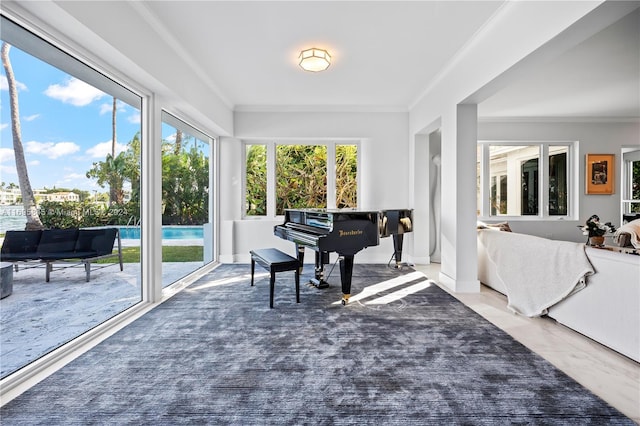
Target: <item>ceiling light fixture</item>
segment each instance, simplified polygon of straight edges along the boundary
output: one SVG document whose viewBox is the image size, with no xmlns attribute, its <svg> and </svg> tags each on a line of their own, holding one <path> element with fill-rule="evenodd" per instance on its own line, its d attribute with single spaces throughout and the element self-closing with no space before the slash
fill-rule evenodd
<svg viewBox="0 0 640 426">
<path fill-rule="evenodd" d="M 317 48 L 310 48 L 308 49 L 302 50 L 299 56 L 299 64 L 301 68 L 307 71 L 314 72 L 324 71 L 330 66 L 331 62 L 331 56 L 326 50 Z"/>
</svg>

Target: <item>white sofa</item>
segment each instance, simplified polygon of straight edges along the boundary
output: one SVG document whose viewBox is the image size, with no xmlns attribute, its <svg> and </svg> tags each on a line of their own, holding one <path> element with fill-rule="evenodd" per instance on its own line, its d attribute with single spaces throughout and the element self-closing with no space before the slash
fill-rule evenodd
<svg viewBox="0 0 640 426">
<path fill-rule="evenodd" d="M 586 276 L 586 287 L 570 295 L 561 301 L 549 307 L 547 315 L 562 324 L 640 363 L 640 256 L 621 253 L 589 247 L 584 247 L 587 257 L 596 273 Z M 478 237 L 478 279 L 484 284 L 506 295 L 508 289 L 498 274 L 495 263 L 490 259 L 486 248 Z M 482 230 L 478 232 L 488 233 L 481 238 L 491 238 L 492 234 L 502 232 L 493 230 Z M 509 249 L 508 240 L 500 239 L 505 251 Z M 512 233 L 514 238 L 522 234 Z M 535 262 L 533 255 L 529 261 Z M 540 264 L 539 268 L 544 268 L 545 264 Z"/>
</svg>

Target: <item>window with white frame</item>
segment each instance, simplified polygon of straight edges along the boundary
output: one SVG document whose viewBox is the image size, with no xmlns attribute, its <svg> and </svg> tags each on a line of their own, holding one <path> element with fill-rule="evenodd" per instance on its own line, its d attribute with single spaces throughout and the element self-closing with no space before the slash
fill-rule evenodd
<svg viewBox="0 0 640 426">
<path fill-rule="evenodd" d="M 577 164 L 574 158 L 575 142 L 513 142 L 479 141 L 477 165 L 478 175 L 478 215 L 484 217 L 503 216 L 537 218 L 566 217 L 571 215 L 571 198 L 577 184 L 571 176 Z"/>
<path fill-rule="evenodd" d="M 8 343 L 4 334 L 0 340 L 0 357 L 3 361 L 1 379 L 24 367 L 34 366 L 33 362 L 63 345 L 73 345 L 74 339 L 137 304 L 143 300 L 141 251 L 128 224 L 138 224 L 140 220 L 142 107 L 143 103 L 140 95 L 1 15 L 2 36 L 0 42 L 6 46 L 0 80 L 8 84 L 0 84 L 0 143 L 2 179 L 16 187 L 22 181 L 37 194 L 36 201 L 42 225 L 47 228 L 119 227 L 119 237 L 128 241 L 130 251 L 125 254 L 126 278 L 114 267 L 108 273 L 91 275 L 91 285 L 68 293 L 64 309 L 22 309 L 13 320 L 25 326 L 19 342 Z M 4 216 L 0 218 L 0 231 L 24 229 L 27 218 L 11 218 Z M 43 277 L 22 277 L 25 284 L 39 284 Z M 43 330 L 47 333 L 54 330 L 45 345 L 40 345 Z M 8 93 L 9 79 L 14 80 L 15 91 Z M 25 115 L 10 115 L 14 105 Z M 50 186 L 68 195 L 53 195 Z M 20 138 L 14 138 L 12 128 L 19 129 Z M 26 165 L 18 172 L 17 161 L 23 161 Z M 48 322 L 56 327 L 42 329 Z M 64 282 L 66 277 L 57 275 L 56 279 Z"/>
<path fill-rule="evenodd" d="M 624 150 L 623 155 L 622 182 L 622 192 L 623 196 L 622 205 L 622 214 L 640 213 L 640 150 L 635 149 L 633 150 Z"/>
<path fill-rule="evenodd" d="M 357 207 L 357 198 L 358 144 L 349 142 L 315 141 L 304 143 L 251 142 L 245 144 L 245 208 L 244 213 L 246 217 L 283 215 L 286 208 L 340 208 Z"/>
</svg>

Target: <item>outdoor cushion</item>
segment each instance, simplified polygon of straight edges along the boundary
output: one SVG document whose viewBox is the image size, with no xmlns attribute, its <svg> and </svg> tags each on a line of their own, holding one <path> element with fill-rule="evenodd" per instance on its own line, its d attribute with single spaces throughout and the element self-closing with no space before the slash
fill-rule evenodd
<svg viewBox="0 0 640 426">
<path fill-rule="evenodd" d="M 5 235 L 1 250 L 1 257 L 5 260 L 17 259 L 21 260 L 26 259 L 32 259 L 36 257 L 36 254 L 41 237 L 42 231 L 38 230 L 32 231 L 14 231 L 8 230 Z"/>
<path fill-rule="evenodd" d="M 78 229 L 75 228 L 71 229 L 51 229 L 43 230 L 41 239 L 37 249 L 39 257 L 42 257 L 52 253 L 58 254 L 64 252 L 73 252 L 75 249 L 78 233 Z"/>
<path fill-rule="evenodd" d="M 35 260 L 39 259 L 38 255 L 35 251 L 31 253 L 2 253 L 0 257 L 2 261 L 12 262 L 19 261 L 24 261 Z"/>
<path fill-rule="evenodd" d="M 38 259 L 46 261 L 58 260 L 69 259 L 80 259 L 87 258 L 96 257 L 97 255 L 95 251 L 87 251 L 83 252 L 72 251 L 68 252 L 56 252 L 44 253 L 40 252 L 38 255 Z"/>
<path fill-rule="evenodd" d="M 94 256 L 101 256 L 113 253 L 112 252 L 117 234 L 117 228 L 105 228 L 101 229 L 80 229 L 75 248 L 76 252 L 92 252 Z"/>
</svg>

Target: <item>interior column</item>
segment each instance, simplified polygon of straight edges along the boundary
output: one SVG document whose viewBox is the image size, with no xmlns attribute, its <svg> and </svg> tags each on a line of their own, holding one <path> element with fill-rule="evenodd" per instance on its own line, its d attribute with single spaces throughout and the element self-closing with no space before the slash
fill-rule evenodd
<svg viewBox="0 0 640 426">
<path fill-rule="evenodd" d="M 241 188 L 243 179 L 242 172 L 242 168 L 237 166 L 243 162 L 242 157 L 244 153 L 242 141 L 238 139 L 230 137 L 221 137 L 219 140 L 219 150 L 220 154 L 219 171 L 220 188 L 224 188 L 220 193 L 219 209 L 220 221 L 220 234 L 219 261 L 223 263 L 232 263 L 236 261 L 235 255 L 236 255 L 234 223 L 242 218 L 243 194 Z"/>
<path fill-rule="evenodd" d="M 441 219 L 441 269 L 439 281 L 455 292 L 480 292 L 480 284 L 477 277 L 476 203 L 477 104 L 459 104 L 447 109 L 442 118 L 442 147 L 441 162 L 442 166 Z"/>
</svg>

